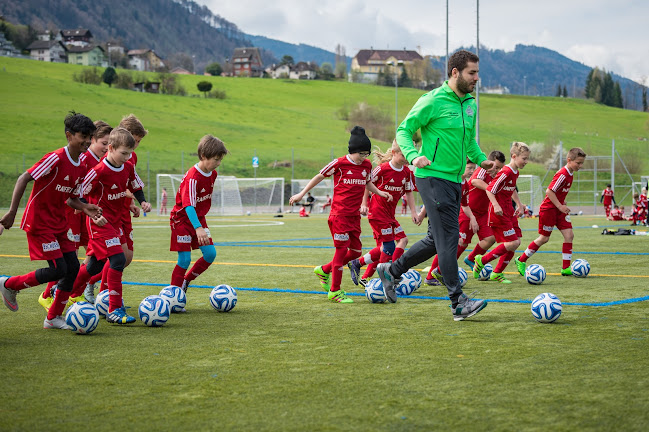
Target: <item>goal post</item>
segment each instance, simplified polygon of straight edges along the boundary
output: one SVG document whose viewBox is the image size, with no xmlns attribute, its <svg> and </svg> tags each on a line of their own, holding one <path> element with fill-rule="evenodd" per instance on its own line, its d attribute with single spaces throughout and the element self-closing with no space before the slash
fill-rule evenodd
<svg viewBox="0 0 649 432">
<path fill-rule="evenodd" d="M 545 190 L 542 185 L 540 177 L 535 175 L 520 175 L 517 180 L 518 194 L 522 204 L 530 206 L 535 214 L 538 214 L 540 206 L 545 196 Z"/>
<path fill-rule="evenodd" d="M 239 178 L 232 176 L 219 176 L 215 183 L 209 215 L 242 215 L 248 213 L 274 213 L 283 212 L 284 204 L 284 178 Z M 166 188 L 167 196 L 166 215 L 170 211 L 175 202 L 175 197 L 184 175 L 180 174 L 156 174 L 156 206 L 158 214 L 165 214 L 162 205 L 162 191 Z"/>
</svg>

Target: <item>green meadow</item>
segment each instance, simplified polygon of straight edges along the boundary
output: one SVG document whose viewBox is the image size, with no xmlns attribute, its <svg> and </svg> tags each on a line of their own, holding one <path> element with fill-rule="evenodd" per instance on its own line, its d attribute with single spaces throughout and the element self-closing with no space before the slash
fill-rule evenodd
<svg viewBox="0 0 649 432">
<path fill-rule="evenodd" d="M 332 259 L 333 251 L 325 214 L 302 219 L 293 214 L 281 219 L 265 216 L 208 218 L 219 251 L 214 265 L 189 288 L 187 314 L 174 314 L 163 328 L 148 328 L 139 321 L 129 326 L 110 325 L 103 320 L 93 334 L 82 336 L 66 331 L 41 329 L 45 313 L 37 301 L 41 288 L 26 289 L 18 297 L 20 309 L 15 314 L 0 304 L 0 380 L 0 430 L 109 430 L 402 431 L 443 430 L 504 431 L 645 431 L 649 420 L 649 359 L 649 292 L 646 268 L 648 236 L 604 236 L 590 226 L 603 223 L 603 218 L 575 216 L 574 258 L 586 258 L 592 266 L 591 274 L 585 279 L 559 277 L 561 242 L 558 232 L 530 261 L 544 266 L 549 275 L 542 286 L 529 285 L 509 267 L 510 286 L 470 279 L 464 290 L 491 302 L 480 314 L 459 323 L 452 320 L 445 288 L 425 286 L 394 304 L 370 304 L 344 271 L 343 286 L 355 301 L 345 305 L 329 303 L 311 269 Z M 169 230 L 166 219 L 151 216 L 135 220 L 135 261 L 125 271 L 124 299 L 134 316 L 140 301 L 167 285 L 177 256 L 168 250 Z M 0 236 L 0 274 L 21 274 L 36 268 L 29 260 L 24 233 L 15 227 Z M 555 324 L 537 324 L 530 312 L 530 301 L 541 292 L 553 292 L 563 301 L 563 314 Z M 217 313 L 207 301 L 211 286 L 223 283 L 233 285 L 238 291 L 238 304 L 230 313 Z M 522 222 L 524 246 L 536 236 L 537 219 L 526 219 Z M 425 229 L 400 219 L 412 242 L 422 237 Z M 364 247 L 372 246 L 369 226 L 363 219 Z"/>
</svg>

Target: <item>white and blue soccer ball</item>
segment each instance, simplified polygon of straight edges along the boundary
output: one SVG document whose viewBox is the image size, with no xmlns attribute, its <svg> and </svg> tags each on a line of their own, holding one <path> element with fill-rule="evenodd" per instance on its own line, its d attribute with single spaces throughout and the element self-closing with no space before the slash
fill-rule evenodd
<svg viewBox="0 0 649 432">
<path fill-rule="evenodd" d="M 170 314 L 169 302 L 159 295 L 150 295 L 142 300 L 138 308 L 140 320 L 146 325 L 152 327 L 158 327 L 163 325 L 168 321 Z"/>
<path fill-rule="evenodd" d="M 584 259 L 576 259 L 571 265 L 571 270 L 573 276 L 582 278 L 587 277 L 590 271 L 590 264 Z"/>
<path fill-rule="evenodd" d="M 381 280 L 378 278 L 374 278 L 367 283 L 365 287 L 365 295 L 368 300 L 372 303 L 384 303 L 387 299 Z"/>
<path fill-rule="evenodd" d="M 401 276 L 401 280 L 395 290 L 398 295 L 405 296 L 410 295 L 420 287 L 422 283 L 422 279 L 420 273 L 415 270 L 409 270 Z"/>
<path fill-rule="evenodd" d="M 458 268 L 458 277 L 460 284 L 461 287 L 464 287 L 466 284 L 468 280 L 468 276 L 467 273 L 463 268 L 459 267 Z"/>
<path fill-rule="evenodd" d="M 160 291 L 159 295 L 169 303 L 170 308 L 171 312 L 180 312 L 184 310 L 187 301 L 185 292 L 177 286 L 171 285 L 164 288 Z"/>
<path fill-rule="evenodd" d="M 83 302 L 77 302 L 70 306 L 65 316 L 66 323 L 73 332 L 80 334 L 89 334 L 95 330 L 99 322 L 100 317 L 95 307 L 89 302 L 81 301 Z"/>
<path fill-rule="evenodd" d="M 479 281 L 488 281 L 493 271 L 493 267 L 490 263 L 486 263 L 480 272 L 478 278 Z"/>
<path fill-rule="evenodd" d="M 237 294 L 234 288 L 230 286 L 225 284 L 221 284 L 213 288 L 210 294 L 209 300 L 213 308 L 220 312 L 228 312 L 236 306 L 237 302 Z"/>
<path fill-rule="evenodd" d="M 538 264 L 532 264 L 526 268 L 525 273 L 525 278 L 527 282 L 533 285 L 539 285 L 543 283 L 546 278 L 546 273 L 545 268 Z"/>
<path fill-rule="evenodd" d="M 96 296 L 95 303 L 95 307 L 100 316 L 104 317 L 108 315 L 109 307 L 109 290 L 105 289 L 107 290 L 102 291 Z"/>
<path fill-rule="evenodd" d="M 562 310 L 562 304 L 558 297 L 551 293 L 541 293 L 532 301 L 531 308 L 532 314 L 537 321 L 543 323 L 551 323 L 557 320 L 561 316 Z"/>
</svg>

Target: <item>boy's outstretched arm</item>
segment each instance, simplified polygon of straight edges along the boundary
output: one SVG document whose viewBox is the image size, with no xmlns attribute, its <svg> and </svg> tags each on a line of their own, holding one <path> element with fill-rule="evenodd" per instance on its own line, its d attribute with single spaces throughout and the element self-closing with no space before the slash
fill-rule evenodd
<svg viewBox="0 0 649 432">
<path fill-rule="evenodd" d="M 318 184 L 325 179 L 325 176 L 319 173 L 311 179 L 308 184 L 304 187 L 302 191 L 294 195 L 290 198 L 289 203 L 291 205 L 300 201 L 301 201 L 305 194 Z"/>
<path fill-rule="evenodd" d="M 34 180 L 29 172 L 25 172 L 17 179 L 12 196 L 11 205 L 9 211 L 0 219 L 0 223 L 5 229 L 10 229 L 13 225 L 20 201 L 22 197 L 29 182 Z"/>
</svg>

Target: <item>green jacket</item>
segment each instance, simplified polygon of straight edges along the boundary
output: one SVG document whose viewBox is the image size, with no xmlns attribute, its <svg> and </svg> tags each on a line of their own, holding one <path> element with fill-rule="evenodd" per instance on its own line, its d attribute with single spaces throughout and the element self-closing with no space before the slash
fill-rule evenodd
<svg viewBox="0 0 649 432">
<path fill-rule="evenodd" d="M 443 85 L 420 97 L 398 128 L 396 135 L 396 139 L 407 161 L 411 163 L 416 157 L 425 156 L 431 161 L 431 165 L 421 168 L 416 168 L 415 173 L 416 177 L 435 177 L 454 182 L 461 183 L 461 177 L 465 169 L 467 154 L 471 161 L 479 165 L 487 158 L 478 145 L 475 138 L 475 133 L 477 105 L 474 97 L 468 93 L 462 100 L 455 94 L 446 81 Z M 412 137 L 420 128 L 423 143 L 419 151 L 413 146 Z"/>
</svg>

